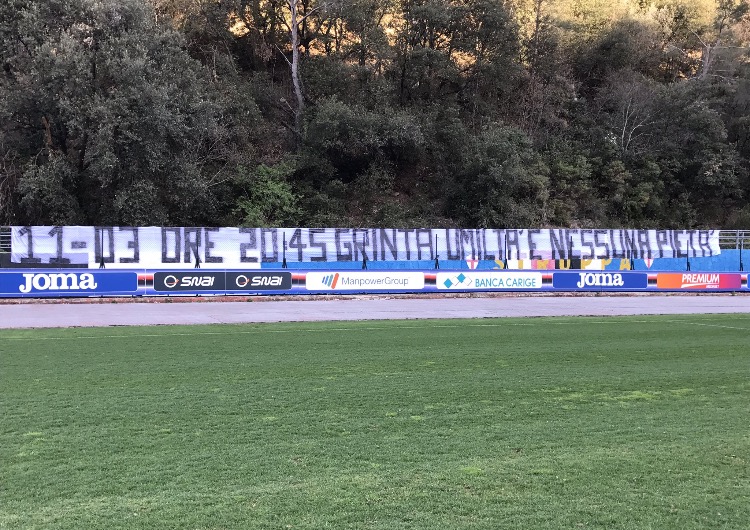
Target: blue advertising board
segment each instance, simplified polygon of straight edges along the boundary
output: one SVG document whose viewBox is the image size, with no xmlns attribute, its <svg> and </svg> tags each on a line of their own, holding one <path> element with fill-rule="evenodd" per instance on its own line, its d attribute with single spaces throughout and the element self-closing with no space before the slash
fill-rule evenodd
<svg viewBox="0 0 750 530">
<path fill-rule="evenodd" d="M 599 291 L 604 290 L 632 290 L 647 289 L 648 285 L 648 274 L 639 272 L 603 272 L 580 271 L 576 272 L 554 272 L 552 284 L 554 289 L 569 290 L 595 290 Z"/>
<path fill-rule="evenodd" d="M 11 272 L 0 272 L 0 296 L 11 297 L 53 297 L 76 296 L 131 295 L 137 294 L 138 288 L 138 273 L 134 271 L 99 271 L 75 269 L 59 270 L 32 270 L 24 269 Z"/>
</svg>

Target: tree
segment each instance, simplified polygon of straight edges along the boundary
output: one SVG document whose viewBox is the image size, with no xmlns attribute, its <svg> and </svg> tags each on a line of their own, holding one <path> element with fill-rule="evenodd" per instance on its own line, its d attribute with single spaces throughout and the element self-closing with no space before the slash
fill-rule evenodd
<svg viewBox="0 0 750 530">
<path fill-rule="evenodd" d="M 211 189 L 224 179 L 222 169 L 232 135 L 220 118 L 221 111 L 199 64 L 188 57 L 181 36 L 168 26 L 158 23 L 150 6 L 138 0 L 79 0 L 61 8 L 62 17 L 47 19 L 55 14 L 43 2 L 27 0 L 22 15 L 35 21 L 26 28 L 18 27 L 15 38 L 23 43 L 2 86 L 7 123 L 21 126 L 6 132 L 18 156 L 21 175 L 18 180 L 19 206 L 17 221 L 32 223 L 156 224 L 208 222 L 217 211 Z M 65 197 L 58 208 L 46 208 L 52 193 Z M 33 33 L 35 27 L 53 26 L 54 31 Z"/>
<path fill-rule="evenodd" d="M 448 202 L 449 212 L 462 226 L 485 227 L 512 227 L 537 226 L 547 224 L 549 215 L 548 206 L 549 195 L 548 180 L 549 170 L 524 134 L 512 128 L 495 125 L 491 125 L 484 128 L 474 141 L 471 149 L 457 168 L 453 193 Z"/>
</svg>

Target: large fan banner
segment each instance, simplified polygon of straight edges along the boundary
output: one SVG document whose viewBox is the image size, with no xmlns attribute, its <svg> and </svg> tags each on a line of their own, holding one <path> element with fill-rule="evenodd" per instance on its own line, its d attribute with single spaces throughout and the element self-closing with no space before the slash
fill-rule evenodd
<svg viewBox="0 0 750 530">
<path fill-rule="evenodd" d="M 261 263 L 300 262 L 324 262 L 446 260 L 640 259 L 709 257 L 720 253 L 717 230 L 542 229 L 404 229 L 382 228 L 261 228 L 173 227 L 12 226 L 12 262 L 32 266 L 36 264 L 83 265 L 94 267 L 104 263 L 109 268 L 188 268 L 198 264 L 204 268 L 259 268 Z"/>
</svg>

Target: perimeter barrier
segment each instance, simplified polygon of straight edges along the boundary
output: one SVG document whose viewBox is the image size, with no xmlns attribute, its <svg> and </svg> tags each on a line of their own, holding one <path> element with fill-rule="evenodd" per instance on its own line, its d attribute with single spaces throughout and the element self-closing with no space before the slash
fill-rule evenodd
<svg viewBox="0 0 750 530">
<path fill-rule="evenodd" d="M 748 276 L 743 270 L 750 257 L 750 231 L 540 230 L 485 230 L 435 229 L 411 230 L 383 229 L 246 229 L 79 227 L 0 227 L 0 297 L 214 296 L 385 293 L 512 292 L 651 292 L 670 291 L 717 292 L 748 292 Z"/>
</svg>

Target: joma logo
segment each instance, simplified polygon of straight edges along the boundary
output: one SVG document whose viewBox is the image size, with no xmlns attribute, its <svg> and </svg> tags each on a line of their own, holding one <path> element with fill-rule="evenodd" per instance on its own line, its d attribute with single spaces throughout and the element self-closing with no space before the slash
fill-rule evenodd
<svg viewBox="0 0 750 530">
<path fill-rule="evenodd" d="M 591 286 L 622 287 L 625 285 L 621 274 L 601 273 L 579 273 L 580 278 L 576 286 L 580 288 Z"/>
<path fill-rule="evenodd" d="M 18 286 L 21 293 L 28 293 L 34 290 L 38 291 L 59 290 L 91 290 L 96 289 L 97 285 L 93 275 L 89 273 L 78 274 L 70 273 L 23 273 L 24 283 Z"/>
</svg>

